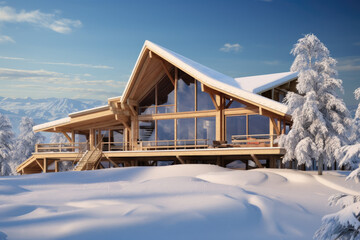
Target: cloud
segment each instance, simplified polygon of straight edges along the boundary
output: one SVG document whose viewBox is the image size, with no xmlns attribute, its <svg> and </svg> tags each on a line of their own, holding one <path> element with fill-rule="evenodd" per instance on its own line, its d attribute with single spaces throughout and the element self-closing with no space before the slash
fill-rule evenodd
<svg viewBox="0 0 360 240">
<path fill-rule="evenodd" d="M 86 80 L 82 79 L 77 75 L 73 74 L 66 74 L 62 73 L 43 70 L 26 70 L 20 69 L 0 68 L 0 81 L 2 80 L 15 82 L 15 81 L 19 82 L 34 83 L 53 84 L 60 85 L 68 85 L 91 86 L 96 86 L 100 89 L 104 87 L 117 88 L 123 87 L 127 84 L 125 82 L 113 80 L 99 80 L 95 79 L 91 80 Z"/>
<path fill-rule="evenodd" d="M 23 61 L 27 59 L 24 58 L 14 57 L 0 56 L 0 59 L 9 60 L 19 60 Z"/>
<path fill-rule="evenodd" d="M 79 63 L 75 63 L 57 62 L 41 62 L 33 59 L 29 59 L 18 57 L 14 57 L 0 56 L 0 59 L 9 60 L 14 60 L 25 61 L 34 63 L 38 64 L 57 65 L 67 66 L 76 67 L 88 68 L 103 69 L 113 69 L 115 68 L 110 66 L 104 65 L 95 65 Z"/>
<path fill-rule="evenodd" d="M 7 43 L 7 42 L 11 43 L 15 43 L 15 42 L 11 37 L 4 35 L 0 35 L 0 43 Z"/>
<path fill-rule="evenodd" d="M 240 44 L 236 43 L 235 44 L 225 43 L 223 47 L 220 48 L 220 51 L 227 52 L 238 52 L 242 50 L 242 46 Z"/>
<path fill-rule="evenodd" d="M 360 71 L 360 57 L 358 56 L 354 57 L 352 57 L 338 58 L 338 64 L 337 69 L 340 71 Z"/>
<path fill-rule="evenodd" d="M 36 62 L 36 63 L 52 65 L 61 65 L 65 66 L 80 67 L 87 68 L 104 69 L 114 69 L 113 67 L 104 65 L 97 65 L 85 64 L 81 64 L 58 62 Z"/>
<path fill-rule="evenodd" d="M 64 34 L 69 33 L 75 28 L 78 28 L 82 26 L 81 20 L 73 20 L 59 17 L 59 11 L 54 14 L 50 13 L 44 13 L 39 10 L 27 11 L 23 10 L 19 11 L 11 7 L 7 6 L 2 6 L 4 7 L 0 7 L 0 22 L 9 23 L 28 23 L 50 29 L 56 32 Z"/>
</svg>

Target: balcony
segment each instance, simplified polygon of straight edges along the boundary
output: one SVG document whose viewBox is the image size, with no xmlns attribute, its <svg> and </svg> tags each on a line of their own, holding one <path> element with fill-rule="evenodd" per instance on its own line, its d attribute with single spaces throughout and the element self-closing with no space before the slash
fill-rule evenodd
<svg viewBox="0 0 360 240">
<path fill-rule="evenodd" d="M 103 152 L 130 151 L 141 151 L 164 150 L 175 150 L 198 149 L 228 148 L 245 148 L 268 147 L 278 147 L 278 135 L 274 134 L 260 134 L 256 135 L 232 135 L 230 144 L 225 141 L 211 141 L 207 139 L 193 139 L 171 140 L 140 141 L 133 145 L 129 142 L 102 142 L 98 145 Z M 88 142 L 78 142 L 76 143 L 62 143 L 36 144 L 35 152 L 38 153 L 52 152 L 57 153 L 83 153 L 91 148 Z"/>
</svg>

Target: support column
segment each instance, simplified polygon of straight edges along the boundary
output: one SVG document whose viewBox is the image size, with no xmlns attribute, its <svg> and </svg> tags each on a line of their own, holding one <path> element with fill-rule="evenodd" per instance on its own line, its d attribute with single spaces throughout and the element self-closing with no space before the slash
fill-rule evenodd
<svg viewBox="0 0 360 240">
<path fill-rule="evenodd" d="M 47 171 L 47 160 L 45 157 L 43 160 L 43 172 L 46 173 Z"/>
<path fill-rule="evenodd" d="M 89 140 L 90 150 L 94 150 L 95 146 L 95 131 L 92 127 L 89 131 Z"/>
</svg>

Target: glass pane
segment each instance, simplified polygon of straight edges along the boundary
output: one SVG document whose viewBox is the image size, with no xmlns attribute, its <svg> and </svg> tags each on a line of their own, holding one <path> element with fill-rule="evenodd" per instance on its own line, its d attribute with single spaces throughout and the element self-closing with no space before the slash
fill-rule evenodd
<svg viewBox="0 0 360 240">
<path fill-rule="evenodd" d="M 155 141 L 155 122 L 154 120 L 150 120 L 148 121 L 139 121 L 139 137 L 140 141 Z M 152 145 L 155 143 L 153 142 L 143 142 L 143 146 L 147 146 Z"/>
<path fill-rule="evenodd" d="M 157 146 L 170 146 L 174 145 L 174 121 L 173 119 L 170 119 L 166 120 L 157 120 L 157 140 L 162 142 L 158 142 Z M 172 140 L 170 141 L 161 141 L 163 140 Z"/>
<path fill-rule="evenodd" d="M 201 91 L 201 83 L 198 81 L 196 81 L 197 85 L 197 111 L 206 110 L 211 110 L 215 109 L 215 107 L 213 103 L 209 94 L 205 92 Z"/>
<path fill-rule="evenodd" d="M 175 96 L 174 86 L 170 79 L 165 75 L 161 81 L 157 84 L 157 113 L 167 113 L 174 112 Z M 160 107 L 162 105 L 166 105 L 162 107 Z M 172 106 L 167 106 L 170 105 Z"/>
<path fill-rule="evenodd" d="M 194 142 L 195 136 L 195 119 L 193 118 L 187 118 L 185 119 L 177 119 L 177 140 L 184 140 L 182 141 L 177 141 L 177 145 L 193 145 L 196 143 Z"/>
<path fill-rule="evenodd" d="M 232 142 L 232 136 L 239 135 L 246 135 L 246 116 L 228 116 L 230 117 L 226 117 L 226 138 L 228 143 Z M 236 139 L 239 140 L 246 140 L 246 136 L 237 136 Z"/>
<path fill-rule="evenodd" d="M 175 109 L 175 106 L 173 105 L 171 106 L 157 106 L 157 113 L 173 113 Z"/>
<path fill-rule="evenodd" d="M 250 115 L 249 118 L 249 135 L 260 134 L 269 134 L 269 118 L 265 116 L 259 115 Z"/>
<path fill-rule="evenodd" d="M 153 114 L 155 110 L 154 105 L 155 107 L 155 88 L 154 88 L 140 101 L 139 106 L 139 114 L 142 115 L 149 114 Z"/>
<path fill-rule="evenodd" d="M 112 141 L 110 148 L 111 146 L 111 150 L 123 150 L 123 145 L 124 147 L 123 140 L 124 142 L 123 135 L 123 129 L 120 129 L 116 130 L 112 130 L 111 143 Z"/>
<path fill-rule="evenodd" d="M 181 71 L 179 71 L 179 78 L 177 82 L 177 112 L 195 111 L 195 83 L 194 79 L 185 73 Z"/>
<path fill-rule="evenodd" d="M 247 106 L 235 100 L 233 100 L 233 101 L 229 107 L 227 108 L 244 108 Z M 226 105 L 231 101 L 228 99 L 226 99 Z"/>
<path fill-rule="evenodd" d="M 215 123 L 216 121 L 215 117 L 206 117 L 202 118 L 197 118 L 197 133 L 196 137 L 198 140 L 197 139 L 197 144 L 204 145 L 208 145 L 212 144 L 215 139 L 216 139 L 216 135 L 215 131 L 216 127 Z"/>
</svg>

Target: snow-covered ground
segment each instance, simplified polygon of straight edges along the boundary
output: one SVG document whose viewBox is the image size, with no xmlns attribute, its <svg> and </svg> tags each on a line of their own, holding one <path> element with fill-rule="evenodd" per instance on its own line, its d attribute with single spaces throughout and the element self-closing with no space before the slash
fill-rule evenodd
<svg viewBox="0 0 360 240">
<path fill-rule="evenodd" d="M 138 167 L 80 172 L 50 173 L 0 178 L 0 239 L 182 239 L 312 239 L 313 234 L 320 225 L 322 216 L 329 213 L 335 212 L 338 208 L 327 206 L 327 200 L 330 195 L 341 192 L 348 193 L 360 192 L 360 186 L 353 183 L 344 181 L 347 172 L 327 172 L 320 178 L 316 173 L 282 169 L 260 169 L 248 171 L 232 170 L 210 165 L 177 165 L 160 167 Z"/>
</svg>

